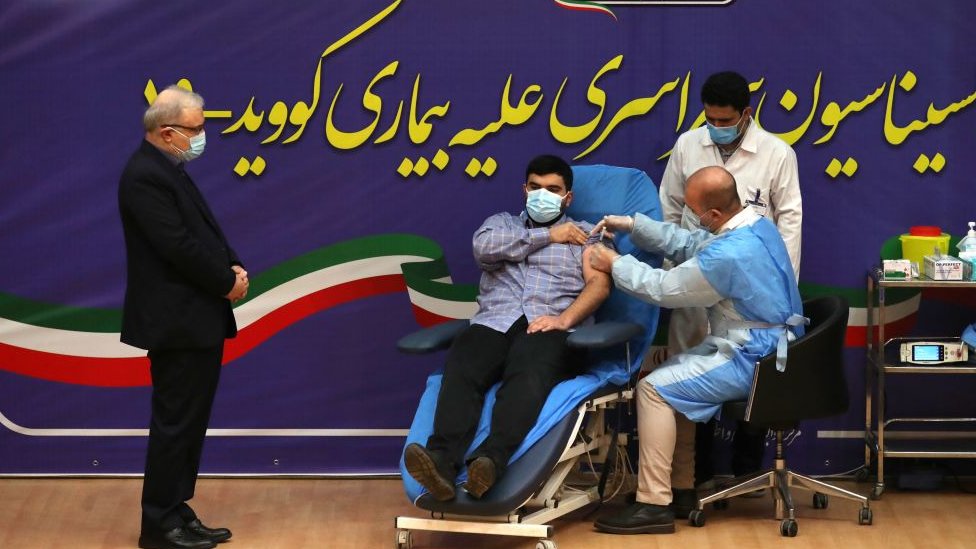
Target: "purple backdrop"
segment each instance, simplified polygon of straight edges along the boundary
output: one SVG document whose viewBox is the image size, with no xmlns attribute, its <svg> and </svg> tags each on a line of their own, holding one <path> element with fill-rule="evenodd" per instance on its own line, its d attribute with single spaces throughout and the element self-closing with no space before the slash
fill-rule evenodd
<svg viewBox="0 0 976 549">
<path fill-rule="evenodd" d="M 204 472 L 293 473 L 392 472 L 426 375 L 441 359 L 397 355 L 394 341 L 426 321 L 450 315 L 437 304 L 450 297 L 416 286 L 378 289 L 354 260 L 415 254 L 407 251 L 333 253 L 331 246 L 374 235 L 419 235 L 440 246 L 455 284 L 470 285 L 478 278 L 470 253 L 470 235 L 492 212 L 520 209 L 524 164 L 536 153 L 551 152 L 582 162 L 640 167 L 658 182 L 675 136 L 695 125 L 702 110 L 697 95 L 705 76 L 719 70 L 736 69 L 756 84 L 752 102 L 762 126 L 796 143 L 805 210 L 801 281 L 806 289 L 843 292 L 854 304 L 849 359 L 853 407 L 846 417 L 808 426 L 797 442 L 808 447 L 800 461 L 813 473 L 838 472 L 857 465 L 863 457 L 861 441 L 816 438 L 816 430 L 850 431 L 863 428 L 863 278 L 884 240 L 918 224 L 935 224 L 959 235 L 972 217 L 971 145 L 976 77 L 975 4 L 969 0 L 920 3 L 912 0 L 791 2 L 739 0 L 727 6 L 610 6 L 614 15 L 567 10 L 550 1 L 299 2 L 243 0 L 213 7 L 185 1 L 154 3 L 114 0 L 59 2 L 12 0 L 0 5 L 0 144 L 0 473 L 124 473 L 141 471 L 149 409 L 142 362 L 106 342 L 116 335 L 124 285 L 124 253 L 115 197 L 122 164 L 141 139 L 140 117 L 154 91 L 185 78 L 207 101 L 208 152 L 189 167 L 251 275 L 263 283 L 277 316 L 255 318 L 247 344 L 224 370 L 211 427 L 221 431 L 207 442 Z M 301 275 L 340 265 L 349 270 L 336 305 L 314 297 L 331 286 L 300 285 Z M 956 390 L 942 382 L 930 389 L 946 402 Z M 329 257 L 320 263 L 302 258 L 311 252 Z M 957 316 L 944 329 L 958 330 Z"/>
</svg>

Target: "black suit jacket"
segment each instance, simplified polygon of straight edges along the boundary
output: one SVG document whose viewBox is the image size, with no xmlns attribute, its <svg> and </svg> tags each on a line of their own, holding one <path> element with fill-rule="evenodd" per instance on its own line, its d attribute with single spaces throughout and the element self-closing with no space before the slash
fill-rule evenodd
<svg viewBox="0 0 976 549">
<path fill-rule="evenodd" d="M 127 254 L 127 286 L 123 311 L 121 342 L 148 350 L 214 347 L 237 332 L 230 302 L 224 297 L 234 287 L 235 275 L 230 266 L 240 263 L 199 191 L 186 173 L 161 151 L 146 140 L 129 159 L 120 180 L 118 196 Z"/>
</svg>

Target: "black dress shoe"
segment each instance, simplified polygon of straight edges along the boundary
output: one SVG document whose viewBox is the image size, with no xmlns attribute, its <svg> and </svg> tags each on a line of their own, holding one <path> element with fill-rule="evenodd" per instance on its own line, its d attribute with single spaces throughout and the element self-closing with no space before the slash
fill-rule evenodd
<svg viewBox="0 0 976 549">
<path fill-rule="evenodd" d="M 440 501 L 447 501 L 455 498 L 455 486 L 452 478 L 448 478 L 447 474 L 442 471 L 433 455 L 424 447 L 416 443 L 411 443 L 404 450 L 404 462 L 408 473 L 430 493 L 432 497 Z"/>
<path fill-rule="evenodd" d="M 138 546 L 143 549 L 212 549 L 216 547 L 216 543 L 210 540 L 202 538 L 182 527 L 178 527 L 163 533 L 154 535 L 145 533 L 141 534 L 139 539 Z"/>
<path fill-rule="evenodd" d="M 479 456 L 472 461 L 468 466 L 468 477 L 463 487 L 470 495 L 476 499 L 480 499 L 484 493 L 490 489 L 494 484 L 496 480 L 496 469 L 494 461 L 490 458 L 486 456 Z"/>
<path fill-rule="evenodd" d="M 675 529 L 673 512 L 666 506 L 642 503 L 636 502 L 617 514 L 598 519 L 594 524 L 595 528 L 599 531 L 616 534 L 639 534 L 644 533 L 651 534 L 674 533 Z"/>
<path fill-rule="evenodd" d="M 697 491 L 694 489 L 672 489 L 672 502 L 667 506 L 674 514 L 675 518 L 685 519 L 689 518 L 691 511 L 698 508 L 698 502 Z M 626 503 L 633 504 L 637 502 L 636 497 L 636 493 L 629 493 L 626 498 Z"/>
<path fill-rule="evenodd" d="M 201 538 L 209 540 L 216 543 L 220 543 L 229 540 L 232 536 L 231 530 L 224 528 L 210 528 L 206 526 L 197 518 L 183 525 L 185 529 Z"/>
</svg>

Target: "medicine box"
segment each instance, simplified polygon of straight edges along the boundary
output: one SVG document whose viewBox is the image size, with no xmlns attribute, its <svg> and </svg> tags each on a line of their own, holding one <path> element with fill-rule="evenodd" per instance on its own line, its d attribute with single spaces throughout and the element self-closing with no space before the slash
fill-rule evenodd
<svg viewBox="0 0 976 549">
<path fill-rule="evenodd" d="M 882 261 L 883 265 L 883 278 L 890 280 L 909 280 L 913 278 L 912 262 L 907 259 L 894 259 L 890 260 L 886 259 Z M 917 264 L 914 275 L 918 277 L 917 270 Z"/>
<path fill-rule="evenodd" d="M 951 256 L 937 256 L 929 255 L 924 257 L 924 272 L 925 276 L 933 280 L 963 280 L 963 265 L 961 260 Z"/>
</svg>

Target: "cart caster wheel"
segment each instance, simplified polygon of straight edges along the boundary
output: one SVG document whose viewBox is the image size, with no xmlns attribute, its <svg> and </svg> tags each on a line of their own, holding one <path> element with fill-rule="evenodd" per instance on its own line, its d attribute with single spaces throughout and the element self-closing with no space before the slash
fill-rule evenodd
<svg viewBox="0 0 976 549">
<path fill-rule="evenodd" d="M 787 537 L 795 537 L 798 532 L 798 526 L 797 522 L 793 519 L 784 519 L 781 523 L 780 531 L 782 536 Z"/>
<path fill-rule="evenodd" d="M 868 480 L 870 476 L 870 470 L 867 468 L 860 468 L 855 475 L 856 482 L 864 482 Z"/>
<path fill-rule="evenodd" d="M 689 514 L 689 524 L 695 527 L 704 527 L 706 520 L 705 515 L 703 511 L 699 509 L 693 509 Z"/>
<path fill-rule="evenodd" d="M 813 498 L 813 507 L 816 509 L 826 509 L 828 506 L 828 497 L 826 494 L 818 493 L 814 493 Z"/>
<path fill-rule="evenodd" d="M 395 549 L 413 549 L 412 532 L 409 530 L 398 530 L 396 533 Z"/>
<path fill-rule="evenodd" d="M 866 507 L 860 509 L 858 521 L 859 525 L 871 525 L 873 521 L 873 513 L 871 509 Z"/>
<path fill-rule="evenodd" d="M 714 501 L 712 505 L 715 510 L 723 510 L 727 509 L 729 505 L 729 500 L 725 499 Z"/>
<path fill-rule="evenodd" d="M 876 500 L 880 499 L 885 489 L 881 486 L 877 486 L 877 484 L 873 489 L 870 495 L 870 499 Z"/>
<path fill-rule="evenodd" d="M 535 549 L 557 549 L 557 545 L 554 540 L 546 539 L 542 539 L 537 542 Z"/>
</svg>

